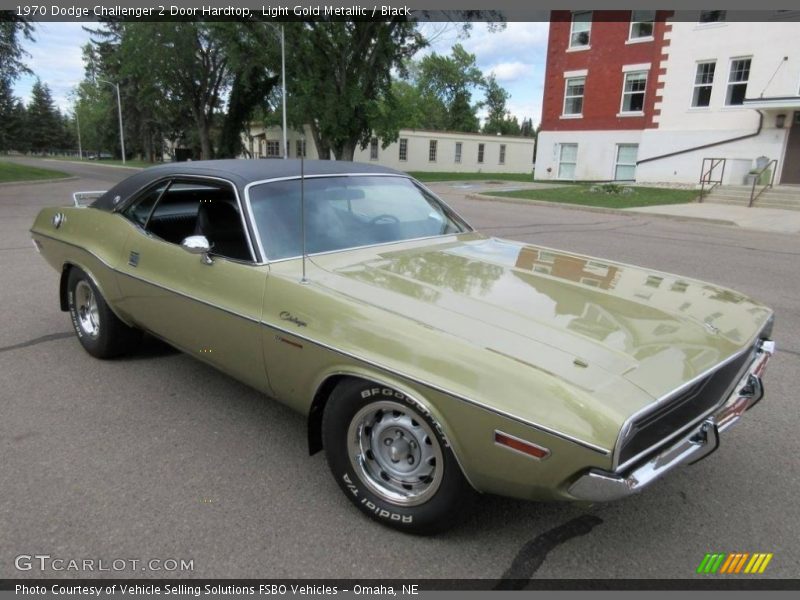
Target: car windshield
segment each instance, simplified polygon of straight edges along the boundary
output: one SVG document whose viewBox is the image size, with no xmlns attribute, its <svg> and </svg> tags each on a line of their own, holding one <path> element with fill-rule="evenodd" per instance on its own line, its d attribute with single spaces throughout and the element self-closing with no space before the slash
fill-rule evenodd
<svg viewBox="0 0 800 600">
<path fill-rule="evenodd" d="M 468 227 L 434 197 L 407 178 L 396 176 L 330 176 L 304 179 L 306 246 L 309 254 L 468 231 Z M 255 185 L 249 191 L 249 201 L 263 248 L 269 260 L 302 256 L 301 213 L 301 186 L 299 178 Z"/>
</svg>

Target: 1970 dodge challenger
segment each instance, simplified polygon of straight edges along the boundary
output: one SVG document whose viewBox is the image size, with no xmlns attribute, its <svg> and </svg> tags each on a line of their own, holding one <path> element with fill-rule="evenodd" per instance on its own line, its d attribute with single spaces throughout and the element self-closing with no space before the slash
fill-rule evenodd
<svg viewBox="0 0 800 600">
<path fill-rule="evenodd" d="M 762 375 L 773 352 L 771 309 L 734 291 L 684 277 L 482 235 L 414 179 L 393 170 L 355 163 L 233 160 L 162 165 L 135 174 L 101 195 L 91 205 L 42 209 L 31 230 L 35 246 L 60 275 L 59 298 L 85 351 L 101 359 L 122 355 L 145 331 L 306 414 L 310 452 L 323 450 L 339 487 L 361 511 L 400 530 L 429 533 L 452 525 L 474 490 L 528 499 L 611 500 L 635 493 L 677 466 L 695 462 L 717 449 L 721 434 L 763 397 Z"/>
</svg>

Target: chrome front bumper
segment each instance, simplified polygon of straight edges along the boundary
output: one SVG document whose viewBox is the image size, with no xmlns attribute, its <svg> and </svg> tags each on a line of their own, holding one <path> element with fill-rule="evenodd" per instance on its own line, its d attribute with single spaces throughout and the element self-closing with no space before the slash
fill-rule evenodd
<svg viewBox="0 0 800 600">
<path fill-rule="evenodd" d="M 659 451 L 656 455 L 646 459 L 623 474 L 595 469 L 586 472 L 570 486 L 568 493 L 577 500 L 596 501 L 611 501 L 636 493 L 669 471 L 679 466 L 696 462 L 714 452 L 719 444 L 719 434 L 734 425 L 746 411 L 760 401 L 764 393 L 761 378 L 771 357 L 775 352 L 775 342 L 763 341 L 755 358 L 726 401 L 715 411 L 673 443 Z"/>
</svg>

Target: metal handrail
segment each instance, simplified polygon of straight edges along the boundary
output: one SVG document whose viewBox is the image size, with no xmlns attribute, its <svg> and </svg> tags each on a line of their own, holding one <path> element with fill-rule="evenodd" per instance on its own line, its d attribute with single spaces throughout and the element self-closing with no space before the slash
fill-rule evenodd
<svg viewBox="0 0 800 600">
<path fill-rule="evenodd" d="M 755 176 L 752 185 L 749 204 L 748 207 L 752 207 L 754 203 L 767 187 L 772 188 L 774 183 L 774 180 L 777 168 L 777 159 L 773 159 L 768 162 L 761 170 L 754 174 Z M 760 179 L 762 174 L 774 164 L 774 168 L 772 169 L 769 183 L 763 185 L 757 194 L 755 191 L 756 184 Z"/>
<path fill-rule="evenodd" d="M 701 186 L 699 201 L 701 203 L 706 192 L 705 188 L 706 184 L 712 184 L 708 189 L 709 195 L 717 185 L 721 185 L 724 177 L 724 172 L 726 164 L 726 158 L 704 158 L 702 162 L 700 182 Z M 713 171 L 721 164 L 722 166 L 721 171 L 718 179 L 712 179 Z M 710 167 L 706 171 L 706 164 L 710 162 Z"/>
</svg>

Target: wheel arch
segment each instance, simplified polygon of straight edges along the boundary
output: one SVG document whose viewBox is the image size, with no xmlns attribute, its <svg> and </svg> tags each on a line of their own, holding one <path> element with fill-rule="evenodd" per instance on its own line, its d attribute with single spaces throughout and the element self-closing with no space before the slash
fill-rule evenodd
<svg viewBox="0 0 800 600">
<path fill-rule="evenodd" d="M 473 489 L 480 491 L 472 482 L 452 441 L 452 436 L 447 433 L 449 429 L 446 422 L 431 405 L 427 399 L 415 390 L 411 390 L 405 385 L 392 378 L 376 375 L 370 372 L 363 372 L 347 370 L 340 370 L 324 375 L 316 387 L 307 419 L 308 446 L 310 456 L 323 449 L 322 432 L 322 421 L 325 408 L 330 397 L 335 388 L 346 380 L 359 380 L 379 386 L 389 388 L 405 395 L 417 408 L 431 419 L 444 440 L 446 446 L 452 452 L 461 471 Z"/>
<path fill-rule="evenodd" d="M 109 295 L 105 289 L 98 281 L 91 271 L 83 265 L 73 261 L 65 261 L 62 266 L 59 285 L 59 295 L 60 309 L 65 312 L 69 312 L 68 293 L 68 285 L 70 273 L 76 268 L 86 274 L 94 285 L 100 292 L 109 308 L 119 320 L 129 327 L 135 326 L 130 320 L 119 313 L 119 312 L 109 299 Z"/>
<path fill-rule="evenodd" d="M 70 272 L 75 266 L 71 263 L 67 262 L 62 265 L 59 286 L 59 293 L 60 309 L 63 313 L 69 311 L 68 298 L 68 283 Z"/>
</svg>

